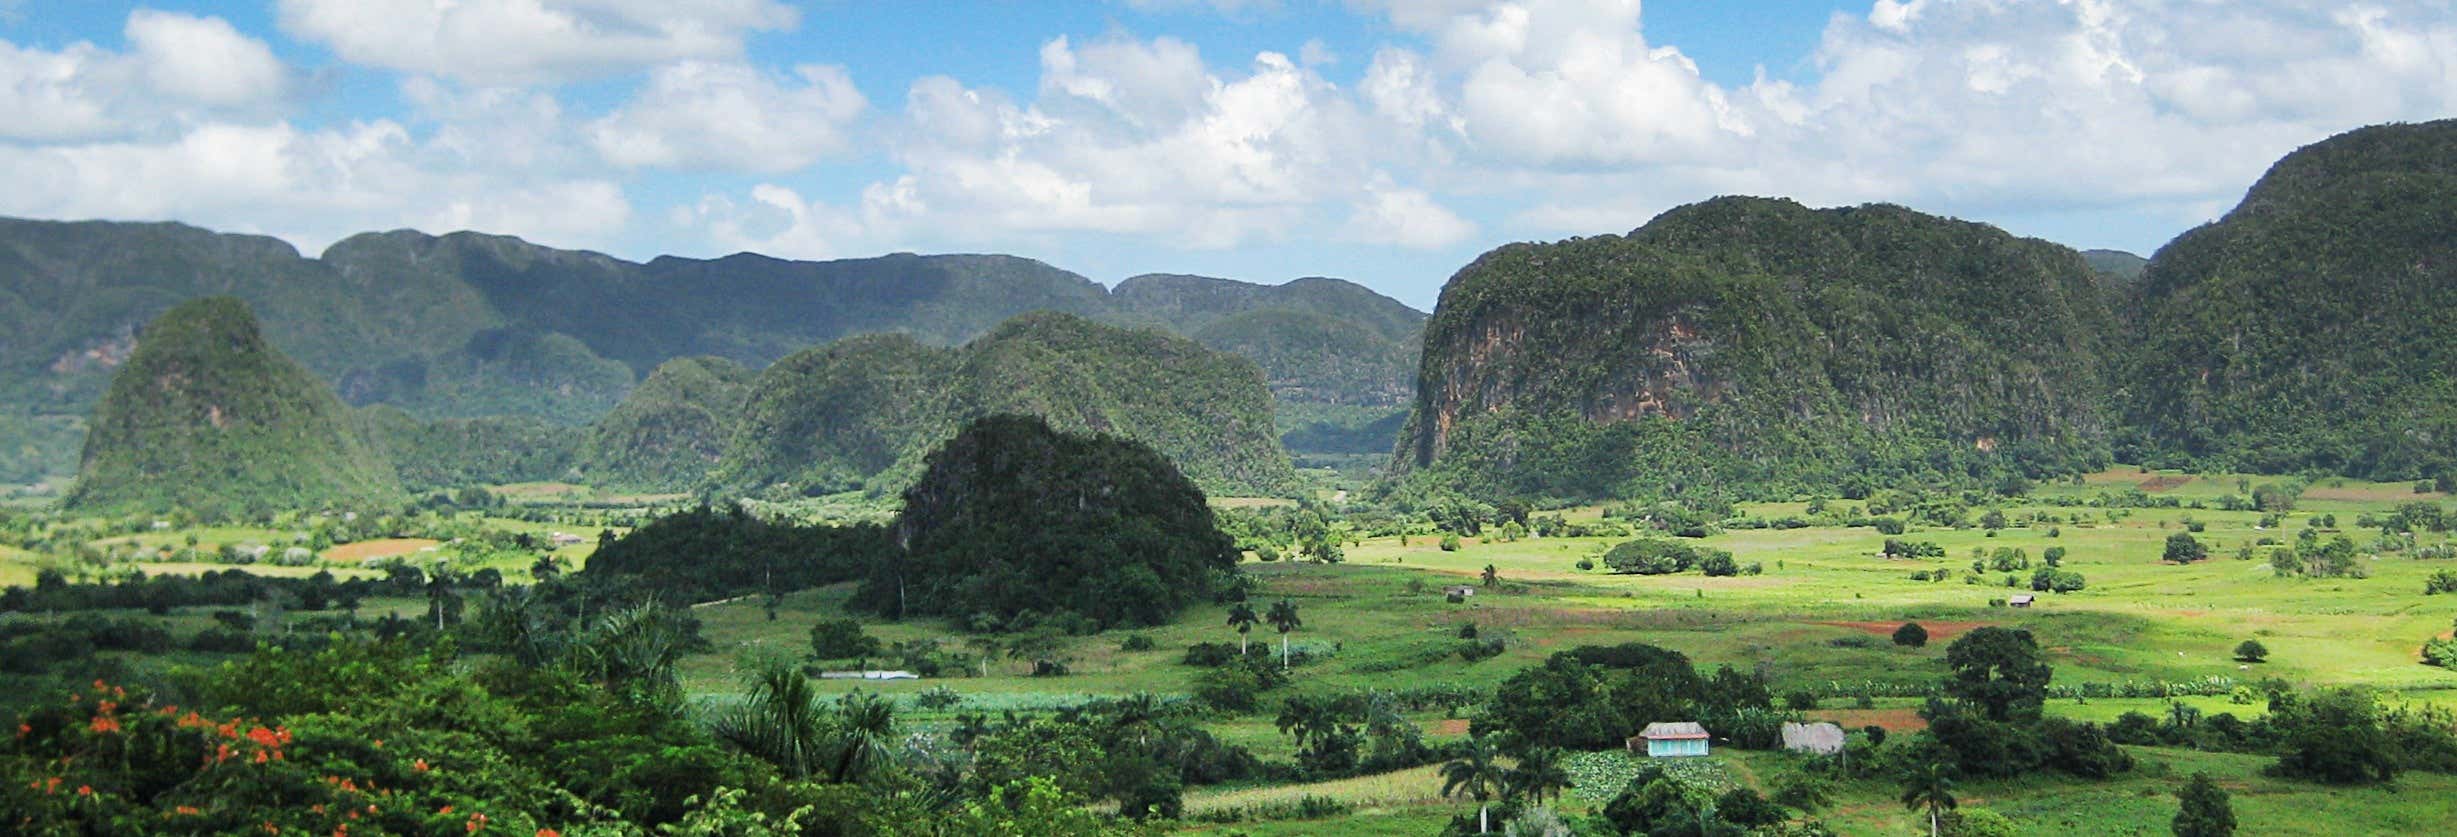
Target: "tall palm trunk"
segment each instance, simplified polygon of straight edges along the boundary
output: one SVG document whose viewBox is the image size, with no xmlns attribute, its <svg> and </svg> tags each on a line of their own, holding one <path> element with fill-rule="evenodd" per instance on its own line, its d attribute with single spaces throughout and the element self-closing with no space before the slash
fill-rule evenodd
<svg viewBox="0 0 2457 837">
<path fill-rule="evenodd" d="M 1283 668 L 1285 672 L 1290 666 L 1289 641 L 1288 634 L 1285 630 L 1282 634 L 1283 658 Z"/>
<path fill-rule="evenodd" d="M 1480 803 L 1479 812 L 1479 833 L 1484 834 L 1489 833 L 1489 805 Z"/>
</svg>

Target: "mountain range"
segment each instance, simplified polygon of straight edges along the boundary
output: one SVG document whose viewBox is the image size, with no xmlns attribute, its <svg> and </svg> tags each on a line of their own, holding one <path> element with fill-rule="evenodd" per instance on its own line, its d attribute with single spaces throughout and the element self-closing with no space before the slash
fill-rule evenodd
<svg viewBox="0 0 2457 837">
<path fill-rule="evenodd" d="M 793 261 L 745 253 L 711 260 L 661 257 L 642 263 L 467 231 L 439 236 L 407 231 L 352 235 L 310 259 L 276 238 L 218 233 L 174 223 L 62 222 L 0 219 L 0 404 L 0 479 L 25 480 L 64 472 L 74 459 L 84 420 L 146 322 L 186 299 L 234 296 L 256 311 L 268 339 L 357 405 L 388 404 L 419 420 L 529 417 L 576 427 L 599 419 L 663 362 L 684 357 L 714 357 L 755 370 L 789 354 L 859 333 L 900 333 L 931 347 L 961 345 L 1020 313 L 1046 310 L 1169 330 L 1260 363 L 1277 400 L 1375 419 L 1395 414 L 1409 397 L 1420 312 L 1341 279 L 1310 278 L 1273 286 L 1175 274 L 1131 277 L 1112 291 L 1089 279 L 1030 259 L 1000 255 L 896 255 L 836 261 Z"/>
</svg>

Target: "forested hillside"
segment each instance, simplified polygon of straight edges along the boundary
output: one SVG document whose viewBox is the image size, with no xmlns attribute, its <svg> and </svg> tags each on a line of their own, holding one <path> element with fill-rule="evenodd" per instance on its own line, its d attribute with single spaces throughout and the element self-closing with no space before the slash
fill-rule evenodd
<svg viewBox="0 0 2457 837">
<path fill-rule="evenodd" d="M 66 499 L 69 507 L 88 510 L 166 512 L 185 509 L 206 516 L 397 503 L 403 494 L 389 464 L 359 435 L 349 413 L 328 386 L 266 343 L 246 305 L 232 298 L 213 297 L 180 304 L 143 329 L 136 350 L 114 377 L 91 422 L 75 492 Z"/>
<path fill-rule="evenodd" d="M 2094 272 L 2072 249 L 1889 205 L 1814 211 L 1783 199 L 1723 198 L 1671 211 L 1630 234 L 1508 246 L 1485 255 L 1450 280 L 1428 329 L 1417 398 L 1397 467 L 1419 471 L 1416 480 L 1494 496 L 1589 497 L 1676 494 L 1700 489 L 1771 493 L 1886 483 L 1901 477 L 1960 479 L 2047 473 L 2102 463 L 2109 457 L 2103 343 L 2113 322 Z"/>
<path fill-rule="evenodd" d="M 2457 473 L 2457 355 L 2446 326 L 2457 313 L 2457 121 L 2363 128 L 2302 149 L 2279 161 L 2225 218 L 2182 235 L 2155 254 L 2137 291 L 2136 346 L 2126 365 L 2123 413 L 2136 430 L 2124 452 L 2151 461 L 2276 472 L 2311 470 L 2398 480 Z"/>
<path fill-rule="evenodd" d="M 682 491 L 699 485 L 718 461 L 742 411 L 754 374 L 737 363 L 716 357 L 685 357 L 663 363 L 621 403 L 590 429 L 579 459 L 589 481 L 606 486 Z"/>
<path fill-rule="evenodd" d="M 1343 280 L 1308 279 L 1273 287 L 1197 277 L 1137 277 L 1112 294 L 1085 277 L 1029 259 L 998 255 L 895 255 L 826 262 L 790 261 L 743 253 L 713 260 L 661 257 L 643 264 L 486 234 L 368 233 L 344 239 L 313 259 L 270 237 L 219 234 L 178 224 L 70 223 L 0 219 L 0 477 L 28 480 L 71 468 L 81 420 L 132 347 L 138 327 L 183 300 L 212 295 L 236 296 L 259 312 L 271 343 L 332 384 L 349 404 L 392 404 L 421 419 L 534 416 L 570 426 L 602 417 L 659 364 L 680 357 L 713 355 L 754 369 L 806 348 L 861 333 L 902 333 L 936 347 L 963 344 L 1022 312 L 1050 310 L 1180 332 L 1263 363 L 1282 399 L 1389 409 L 1406 398 L 1420 313 Z"/>
<path fill-rule="evenodd" d="M 900 335 L 861 336 L 797 354 L 772 365 L 755 382 L 718 476 L 720 483 L 743 489 L 784 489 L 813 494 L 855 489 L 897 491 L 919 474 L 922 456 L 972 418 L 997 413 L 1037 415 L 1063 431 L 1108 433 L 1149 444 L 1210 491 L 1239 494 L 1271 494 L 1288 489 L 1295 477 L 1273 431 L 1272 403 L 1253 362 L 1157 331 L 1116 327 L 1065 314 L 1041 313 L 1017 318 L 959 349 L 937 349 Z"/>
</svg>

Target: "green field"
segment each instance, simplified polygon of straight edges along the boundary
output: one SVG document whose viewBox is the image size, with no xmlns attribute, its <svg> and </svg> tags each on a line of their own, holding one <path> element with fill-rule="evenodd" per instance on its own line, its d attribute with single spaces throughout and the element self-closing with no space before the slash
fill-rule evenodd
<svg viewBox="0 0 2457 837">
<path fill-rule="evenodd" d="M 1705 671 L 1723 665 L 1766 673 L 1775 692 L 1835 693 L 1839 684 L 1936 682 L 1950 638 L 1979 624 L 2028 628 L 2048 652 L 2058 686 L 2279 678 L 2299 686 L 2360 685 L 2386 691 L 2391 701 L 2457 708 L 2457 672 L 2418 664 L 2420 642 L 2449 629 L 2457 598 L 2422 596 L 2424 578 L 2451 564 L 2394 553 L 2361 558 L 2365 578 L 2275 578 L 2266 560 L 2237 560 L 2237 548 L 2268 536 L 2290 541 L 2319 516 L 2338 515 L 2338 530 L 2368 545 L 2376 533 L 2355 529 L 2354 519 L 2408 502 L 2445 500 L 2399 484 L 2320 483 L 2270 530 L 2259 512 L 2057 505 L 2057 500 L 2134 489 L 2191 503 L 2239 493 L 2239 477 L 2145 474 L 2128 468 L 2047 487 L 2000 508 L 2012 523 L 2000 531 L 1915 525 L 1898 538 L 1941 545 L 1946 559 L 1896 560 L 1879 554 L 1886 536 L 1867 528 L 1730 529 L 1698 541 L 1764 567 L 1760 576 L 1622 575 L 1576 567 L 1624 538 L 1468 538 L 1447 552 L 1430 536 L 1357 538 L 1341 564 L 1246 561 L 1260 601 L 1295 601 L 1305 624 L 1288 638 L 1312 658 L 1277 696 L 1445 685 L 1483 689 L 1568 647 L 1638 641 L 1684 651 Z M 2230 790 L 2248 833 L 2398 832 L 2445 831 L 2457 818 L 2446 802 L 2457 777 L 2416 773 L 2389 789 L 2340 790 L 2261 776 L 2267 757 L 2132 747 L 2141 767 L 2110 782 L 2051 779 L 1969 784 L 1961 796 L 2039 834 L 2163 833 L 2180 775 L 2206 770 Z M 867 691 L 897 698 L 907 724 L 944 727 L 959 713 L 1050 710 L 1101 697 L 1187 695 L 1195 671 L 1178 661 L 1189 643 L 1238 641 L 1219 605 L 1199 605 L 1161 628 L 1070 638 L 1067 677 L 1030 677 L 1026 663 L 994 658 L 986 675 L 883 682 L 815 681 L 823 692 Z M 1188 820 L 1187 832 L 1223 834 L 1426 834 L 1471 807 L 1442 797 L 1431 767 L 1326 782 L 1188 788 L 1189 817 L 1252 809 L 1260 819 L 1218 824 Z M 702 702 L 737 696 L 748 660 L 807 656 L 809 624 L 844 612 L 851 584 L 788 594 L 773 617 L 756 596 L 694 607 L 713 652 L 686 657 L 679 672 L 687 693 Z M 2035 564 L 2052 545 L 2067 550 L 2062 566 L 2088 579 L 2080 592 L 2038 595 L 2028 610 L 1991 603 L 2031 589 L 2004 587 L 2002 571 L 1964 582 L 1974 549 L 2020 548 Z M 1846 834 L 1903 834 L 1916 824 L 1891 783 L 1846 783 L 1822 820 Z M 2051 699 L 2049 713 L 2104 723 L 2128 711 L 2161 717 L 2173 702 L 2252 719 L 2264 705 L 2218 697 Z M 1864 707 L 1830 696 L 1809 717 L 1903 731 L 1921 726 L 1913 698 L 1881 698 Z M 1268 760 L 1289 760 L 1296 748 L 1263 713 L 1209 718 L 1205 729 Z M 185 543 L 280 542 L 290 534 L 274 529 L 216 528 L 107 538 L 149 549 Z M 930 641 L 960 651 L 967 635 L 943 620 L 866 621 L 866 632 L 886 643 Z M 1715 756 L 1745 785 L 1798 769 L 1793 755 L 1732 750 Z M 2212 558 L 2181 566 L 2160 561 L 2164 542 L 2194 520 Z M 1471 709 L 1409 714 L 1433 743 L 1463 739 Z M 1484 637 L 1507 636 L 1502 654 L 1472 663 L 1458 656 L 1460 626 L 1473 623 Z M 1353 809 L 1335 819 L 1285 819 L 1296 801 L 1310 795 L 1338 800 Z M 23 583 L 42 556 L 0 548 L 0 578 Z M 1934 638 L 1924 649 L 1897 648 L 1886 637 L 1907 620 L 1923 622 Z M 1459 604 L 1445 601 L 1444 586 L 1476 583 L 1489 564 L 1500 580 Z M 913 699 L 940 686 L 962 695 L 955 708 L 923 711 Z M 1741 517 L 1803 515 L 1806 503 L 1745 504 Z M 574 527 L 489 518 L 484 525 L 539 535 Z M 2231 658 L 2242 640 L 2258 639 L 2272 654 L 2258 666 Z M 147 573 L 189 573 L 215 566 L 140 561 Z M 424 602 L 406 599 L 369 607 L 417 615 Z M 318 568 L 252 568 L 286 574 L 355 568 L 336 562 Z M 1130 632 L 1152 639 L 1152 650 L 1121 651 Z M 1274 648 L 1281 637 L 1258 625 L 1250 641 Z M 1912 581 L 1913 571 L 1951 570 L 1946 581 Z M 1597 520 L 1600 508 L 1564 510 L 1570 520 Z M 596 543 L 590 542 L 564 550 L 576 565 Z M 503 561 L 507 578 L 525 579 L 525 566 Z"/>
</svg>

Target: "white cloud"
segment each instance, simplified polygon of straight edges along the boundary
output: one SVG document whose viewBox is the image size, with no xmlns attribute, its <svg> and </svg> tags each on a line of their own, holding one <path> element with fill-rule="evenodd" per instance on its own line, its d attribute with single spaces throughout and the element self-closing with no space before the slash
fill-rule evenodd
<svg viewBox="0 0 2457 837">
<path fill-rule="evenodd" d="M 1377 134 L 1347 95 L 1312 71 L 1277 53 L 1259 53 L 1241 75 L 1211 69 L 1191 45 L 1171 39 L 1106 38 L 1082 45 L 1059 37 L 1043 44 L 1037 97 L 1028 104 L 940 77 L 912 84 L 901 122 L 887 144 L 903 173 L 869 187 L 852 213 L 869 236 L 899 241 L 919 239 L 942 246 L 976 246 L 1057 233 L 1101 233 L 1152 238 L 1174 247 L 1222 248 L 1297 235 L 1308 218 L 1361 193 L 1370 175 Z"/>
<path fill-rule="evenodd" d="M 281 27 L 296 37 L 324 44 L 344 60 L 358 64 L 450 78 L 474 84 L 518 84 L 563 81 L 602 76 L 687 59 L 720 59 L 738 56 L 747 33 L 790 29 L 799 19 L 793 8 L 771 0 L 425 0 L 279 0 Z"/>
<path fill-rule="evenodd" d="M 798 82 L 781 80 L 744 64 L 694 61 L 658 67 L 643 90 L 619 110 L 592 124 L 588 130 L 595 147 L 610 161 L 625 168 L 646 166 L 731 169 L 777 174 L 805 167 L 849 145 L 848 130 L 868 104 L 842 68 L 810 65 L 795 68 Z"/>
<path fill-rule="evenodd" d="M 1431 195 L 1419 190 L 1392 187 L 1386 182 L 1379 182 L 1369 186 L 1341 231 L 1340 238 L 1348 242 L 1398 246 L 1419 249 L 1435 249 L 1459 244 L 1475 234 L 1477 227 L 1439 204 Z"/>
<path fill-rule="evenodd" d="M 183 118 L 266 114 L 286 97 L 288 71 L 262 42 L 245 36 L 221 20 L 139 9 L 128 17 L 124 30 L 131 49 L 119 53 L 83 41 L 55 50 L 22 47 L 0 40 L 0 114 L 0 138 L 45 142 L 125 136 Z"/>
<path fill-rule="evenodd" d="M 2176 213 L 2180 225 L 2229 202 L 2272 160 L 2293 148 L 2368 123 L 2436 118 L 2457 110 L 2457 22 L 2434 0 L 2325 6 L 2280 0 L 2225 3 L 2183 0 L 1938 3 L 1930 0 L 1873 0 L 1866 14 L 1831 17 L 1804 81 L 1725 86 L 1710 81 L 1674 46 L 1648 42 L 1634 0 L 1528 0 L 1413 3 L 1363 2 L 1429 42 L 1422 51 L 1398 46 L 1380 52 L 1360 85 L 1362 100 L 1387 122 L 1415 129 L 1418 140 L 1459 151 L 1456 164 L 1413 173 L 1422 182 L 1475 182 L 1491 192 L 1539 197 L 1513 223 L 1549 234 L 1632 227 L 1663 208 L 1724 193 L 1787 194 L 1816 204 L 1890 200 L 1934 211 L 1985 217 L 2099 207 Z"/>
<path fill-rule="evenodd" d="M 140 9 L 129 15 L 125 33 L 152 89 L 204 105 L 245 108 L 283 95 L 288 71 L 263 42 L 243 35 L 224 20 Z"/>
</svg>

